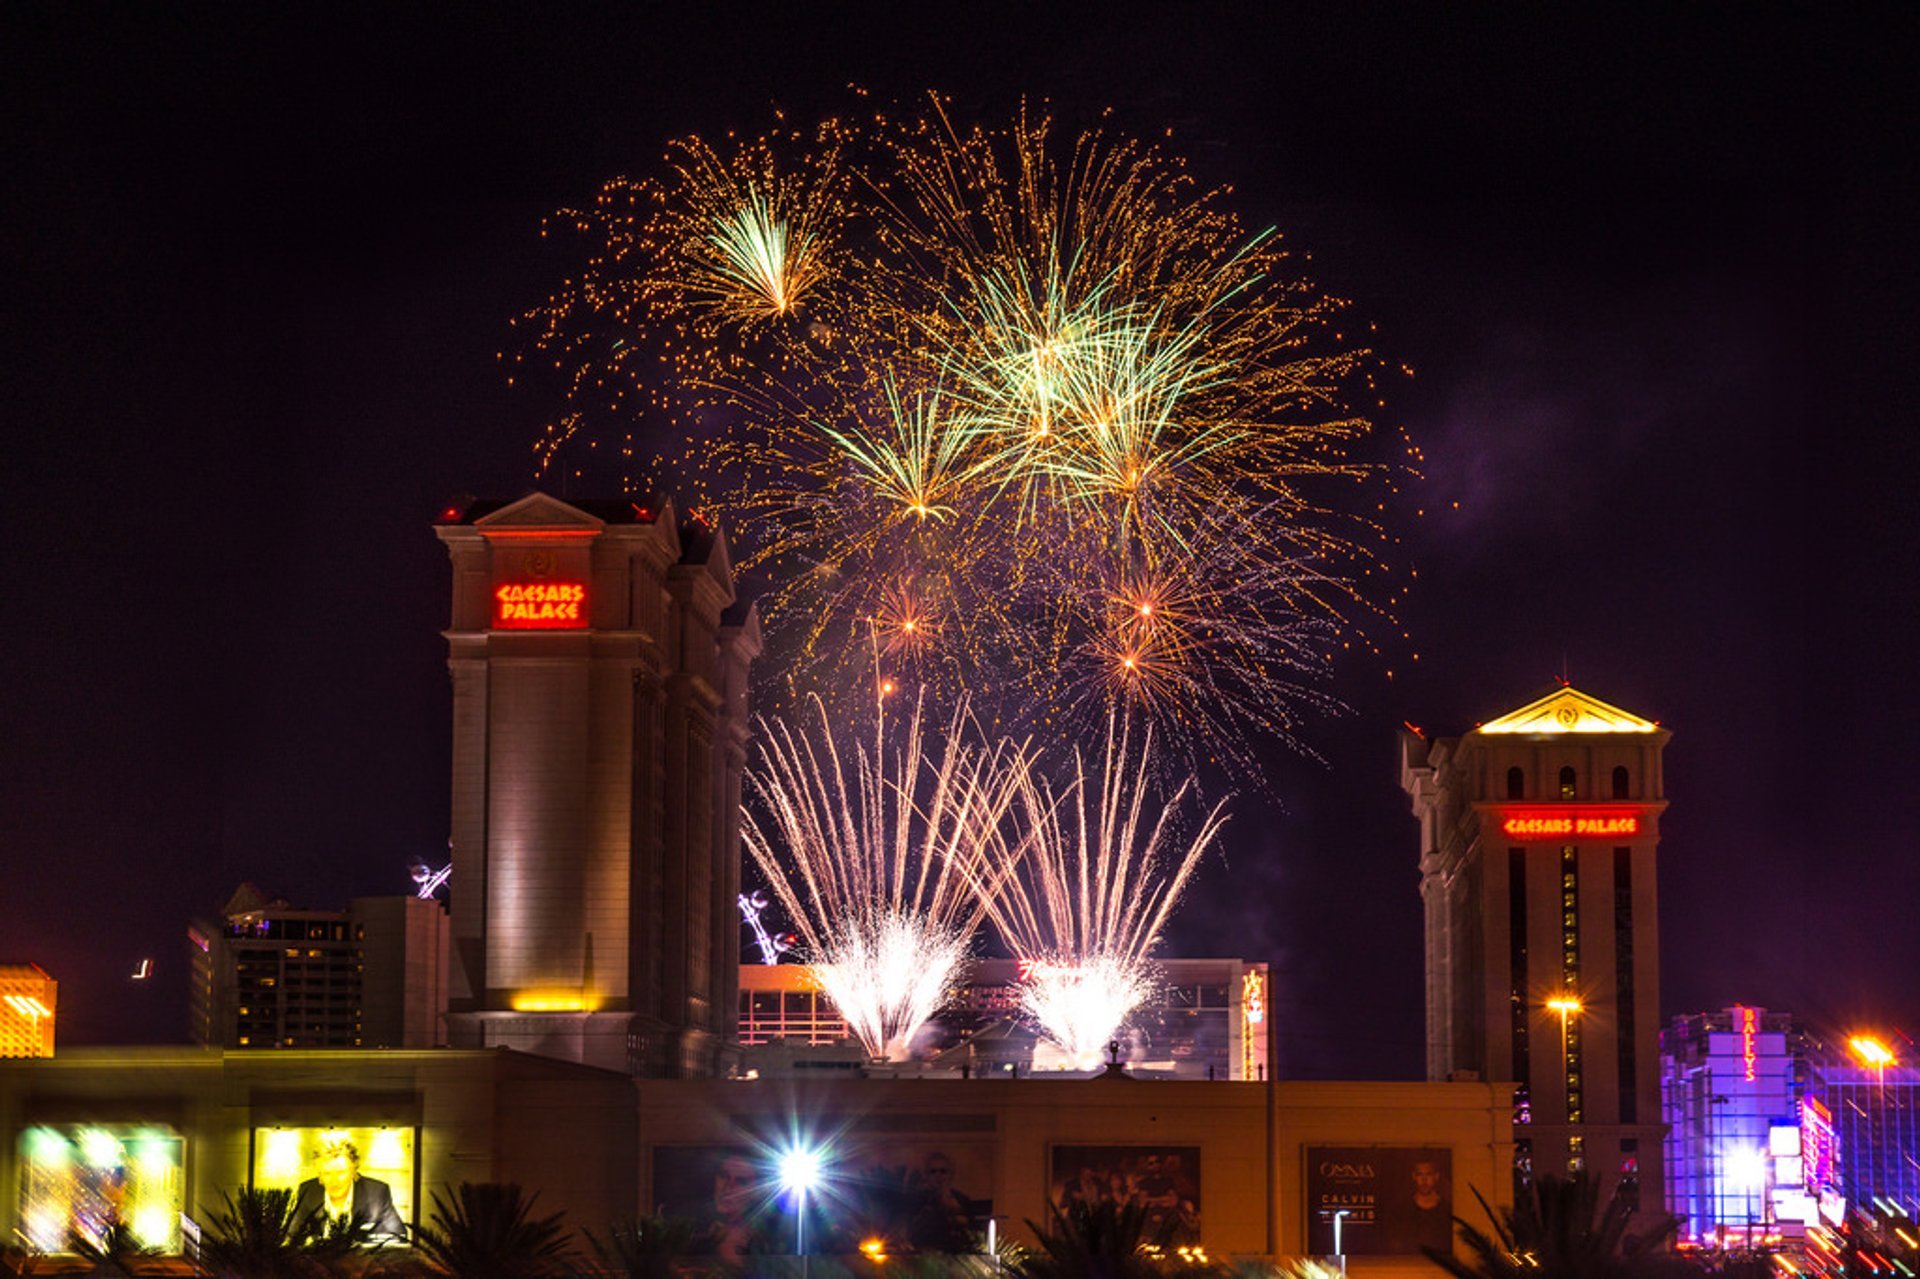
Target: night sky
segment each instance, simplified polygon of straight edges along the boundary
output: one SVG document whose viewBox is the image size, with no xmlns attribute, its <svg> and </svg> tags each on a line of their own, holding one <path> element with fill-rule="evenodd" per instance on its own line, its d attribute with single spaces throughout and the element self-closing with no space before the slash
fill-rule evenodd
<svg viewBox="0 0 1920 1279">
<path fill-rule="evenodd" d="M 1920 264 L 1915 248 L 1920 8 L 1825 5 L 1759 19 L 1753 6 L 1286 6 L 1099 8 L 1073 18 L 971 5 L 863 20 L 827 4 L 743 9 L 458 5 L 353 18 L 340 6 L 111 8 L 10 4 L 0 25 L 0 960 L 37 960 L 60 978 L 63 1043 L 185 1038 L 185 921 L 216 908 L 242 879 L 316 907 L 409 888 L 407 864 L 445 849 L 448 800 L 447 566 L 430 523 L 452 496 L 526 492 L 543 407 L 507 392 L 495 356 L 561 268 L 537 238 L 541 215 L 656 162 L 667 139 L 848 110 L 854 83 L 885 99 L 945 91 L 963 119 L 1005 119 L 1024 94 L 1078 127 L 1110 105 L 1127 131 L 1163 132 L 1254 226 L 1276 225 L 1415 379 L 1393 384 L 1383 423 L 1407 429 L 1429 460 L 1398 533 L 1420 579 L 1391 658 L 1342 664 L 1331 687 L 1351 712 L 1307 730 L 1319 763 L 1272 750 L 1273 808 L 1246 801 L 1172 931 L 1171 950 L 1271 960 L 1286 1074 L 1414 1078 L 1423 1068 L 1416 828 L 1396 781 L 1395 731 L 1404 719 L 1450 735 L 1546 692 L 1555 677 L 1671 727 L 1661 872 L 1664 1015 L 1753 1001 L 1827 1025 L 1920 1029 L 1920 889 L 1910 800 L 1920 768 L 1913 594 Z"/>
</svg>

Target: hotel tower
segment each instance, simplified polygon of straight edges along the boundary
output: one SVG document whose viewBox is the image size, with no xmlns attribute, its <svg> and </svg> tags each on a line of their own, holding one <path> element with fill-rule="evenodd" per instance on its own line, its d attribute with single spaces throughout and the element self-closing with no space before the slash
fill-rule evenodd
<svg viewBox="0 0 1920 1279">
<path fill-rule="evenodd" d="M 505 1046 L 651 1076 L 724 1074 L 736 1053 L 740 788 L 746 748 L 748 671 L 761 645 L 754 610 L 737 600 L 724 537 L 662 503 L 564 502 L 536 492 L 513 503 L 478 503 L 445 512 L 436 530 L 450 554 L 453 577 L 449 664 L 453 686 L 450 1040 L 455 1047 Z"/>
<path fill-rule="evenodd" d="M 1430 739 L 1415 729 L 1402 734 L 1401 780 L 1420 823 L 1421 889 L 1425 907 L 1427 1067 L 1431 1079 L 1472 1078 L 1513 1084 L 1515 1172 L 1560 1174 L 1584 1168 L 1659 1205 L 1661 1144 L 1656 871 L 1659 818 L 1665 808 L 1661 753 L 1670 734 L 1656 724 L 1565 686 L 1456 738 Z"/>
</svg>

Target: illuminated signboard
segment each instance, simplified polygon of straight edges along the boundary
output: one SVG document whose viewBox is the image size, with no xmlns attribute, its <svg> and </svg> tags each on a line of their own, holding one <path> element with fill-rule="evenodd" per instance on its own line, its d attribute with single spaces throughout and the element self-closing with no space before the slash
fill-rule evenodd
<svg viewBox="0 0 1920 1279">
<path fill-rule="evenodd" d="M 1758 1031 L 1757 1012 L 1754 1008 L 1739 1007 L 1742 1058 L 1744 1070 L 1744 1079 L 1749 1082 L 1754 1081 L 1756 1077 L 1756 1039 Z"/>
<path fill-rule="evenodd" d="M 63 1125 L 27 1127 L 21 1134 L 20 1221 L 26 1247 L 37 1252 L 67 1252 L 79 1241 L 104 1250 L 115 1227 L 123 1227 L 141 1247 L 174 1254 L 180 1253 L 180 1222 L 185 1203 L 183 1140 L 172 1128 L 154 1126 Z"/>
<path fill-rule="evenodd" d="M 498 629 L 582 629 L 587 627 L 586 586 L 580 583 L 535 581 L 505 583 L 496 588 L 493 626 Z"/>
<path fill-rule="evenodd" d="M 1518 840 L 1615 839 L 1637 837 L 1641 832 L 1640 812 L 1615 809 L 1514 808 L 1501 811 L 1501 832 L 1509 838 Z"/>
<path fill-rule="evenodd" d="M 294 1192 L 295 1230 L 303 1234 L 324 1234 L 331 1219 L 344 1217 L 379 1244 L 404 1240 L 415 1216 L 415 1129 L 397 1126 L 341 1126 L 337 1127 L 264 1127 L 254 1130 L 253 1184 L 256 1189 L 285 1189 Z"/>
<path fill-rule="evenodd" d="M 1818 1099 L 1808 1098 L 1801 1102 L 1801 1142 L 1804 1183 L 1809 1192 L 1819 1194 L 1835 1187 L 1836 1136 L 1831 1113 Z"/>
</svg>

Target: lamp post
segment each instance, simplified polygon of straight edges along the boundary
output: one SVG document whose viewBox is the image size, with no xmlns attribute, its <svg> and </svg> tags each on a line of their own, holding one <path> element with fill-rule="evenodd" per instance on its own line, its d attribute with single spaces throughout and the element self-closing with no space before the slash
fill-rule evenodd
<svg viewBox="0 0 1920 1279">
<path fill-rule="evenodd" d="M 778 1169 L 782 1186 L 795 1197 L 796 1251 L 801 1256 L 803 1275 L 808 1274 L 809 1266 L 805 1237 L 806 1195 L 808 1191 L 818 1183 L 821 1170 L 821 1157 L 818 1151 L 804 1147 L 793 1147 L 779 1158 Z"/>
<path fill-rule="evenodd" d="M 1346 1274 L 1347 1267 L 1343 1244 L 1343 1221 L 1351 1211 L 1347 1209 L 1337 1209 L 1332 1216 L 1334 1254 L 1338 1259 L 1342 1275 Z"/>
<path fill-rule="evenodd" d="M 1895 1063 L 1895 1057 L 1890 1047 L 1878 1037 L 1867 1035 L 1855 1035 L 1848 1040 L 1848 1048 L 1858 1060 L 1874 1069 L 1876 1077 L 1875 1109 L 1878 1113 L 1878 1136 L 1874 1132 L 1874 1124 L 1868 1123 L 1868 1139 L 1873 1151 L 1873 1165 L 1876 1183 L 1881 1180 L 1880 1174 L 1886 1163 L 1887 1128 L 1888 1124 L 1884 1077 L 1887 1066 Z M 1880 1189 L 1877 1184 L 1870 1193 L 1878 1194 Z"/>
<path fill-rule="evenodd" d="M 1583 1012 L 1583 1004 L 1579 997 L 1570 990 L 1546 999 L 1545 1007 L 1559 1016 L 1560 1026 L 1560 1042 L 1563 1071 L 1563 1091 L 1569 1135 L 1569 1171 L 1572 1171 L 1572 1152 L 1574 1145 L 1571 1130 L 1574 1120 L 1572 1074 L 1569 1050 L 1569 1019 Z"/>
</svg>

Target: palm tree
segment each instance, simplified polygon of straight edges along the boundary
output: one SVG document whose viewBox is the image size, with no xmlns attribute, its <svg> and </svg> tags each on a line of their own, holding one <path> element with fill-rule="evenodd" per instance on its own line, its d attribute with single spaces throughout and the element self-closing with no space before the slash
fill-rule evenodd
<svg viewBox="0 0 1920 1279">
<path fill-rule="evenodd" d="M 1422 1251 L 1458 1279 L 1633 1279 L 1668 1265 L 1662 1247 L 1678 1227 L 1678 1219 L 1664 1213 L 1650 1219 L 1648 1229 L 1627 1233 L 1637 1209 L 1616 1183 L 1603 1206 L 1600 1201 L 1600 1184 L 1582 1171 L 1567 1178 L 1545 1175 L 1529 1181 L 1511 1209 L 1496 1212 L 1476 1189 L 1474 1193 L 1494 1226 L 1493 1236 L 1456 1217 L 1460 1237 L 1474 1256 L 1467 1262 L 1432 1247 Z"/>
<path fill-rule="evenodd" d="M 296 1202 L 293 1190 L 242 1188 L 237 1194 L 223 1196 L 223 1206 L 209 1213 L 199 1250 L 200 1264 L 217 1279 L 321 1279 L 336 1272 L 338 1264 L 360 1239 L 343 1221 L 315 1240 L 302 1239 L 296 1214 Z"/>
<path fill-rule="evenodd" d="M 670 1279 L 677 1273 L 674 1260 L 693 1252 L 695 1225 L 686 1219 L 663 1217 L 643 1217 L 636 1220 L 611 1227 L 606 1243 L 587 1231 L 588 1241 L 607 1273 L 629 1279 Z"/>
<path fill-rule="evenodd" d="M 517 1183 L 460 1183 L 451 1201 L 434 1193 L 430 1224 L 417 1230 L 417 1249 L 439 1269 L 460 1279 L 544 1279 L 569 1274 L 568 1230 L 562 1225 L 563 1212 L 537 1218 L 531 1213 L 538 1195 L 527 1195 Z"/>
<path fill-rule="evenodd" d="M 1047 1229 L 1029 1220 L 1039 1246 L 1018 1264 L 1019 1279 L 1149 1279 L 1160 1272 L 1146 1248 L 1161 1241 L 1147 1238 L 1147 1207 L 1143 1204 L 1105 1201 L 1094 1205 L 1074 1201 L 1064 1208 L 1050 1205 Z"/>
</svg>

